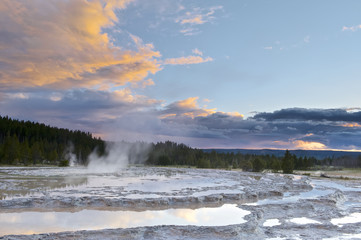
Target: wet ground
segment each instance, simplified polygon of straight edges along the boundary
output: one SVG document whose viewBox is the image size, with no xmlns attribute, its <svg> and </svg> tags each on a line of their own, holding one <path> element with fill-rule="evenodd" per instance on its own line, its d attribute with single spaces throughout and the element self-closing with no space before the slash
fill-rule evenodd
<svg viewBox="0 0 361 240">
<path fill-rule="evenodd" d="M 321 179 L 295 175 L 248 173 L 236 171 L 191 169 L 183 168 L 164 168 L 134 167 L 106 172 L 79 167 L 67 168 L 0 168 L 0 239 L 179 239 L 240 239 L 244 238 L 255 239 L 361 239 L 361 181 L 357 179 Z"/>
</svg>

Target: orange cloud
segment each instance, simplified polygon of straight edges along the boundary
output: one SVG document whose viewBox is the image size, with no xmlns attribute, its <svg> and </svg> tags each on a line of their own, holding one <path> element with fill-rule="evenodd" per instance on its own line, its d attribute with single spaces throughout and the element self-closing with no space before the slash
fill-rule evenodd
<svg viewBox="0 0 361 240">
<path fill-rule="evenodd" d="M 166 112 L 160 116 L 161 119 L 179 117 L 179 116 L 184 117 L 194 118 L 197 117 L 203 117 L 207 116 L 216 112 L 215 109 L 211 109 L 201 108 L 198 105 L 198 97 L 191 97 L 184 100 L 181 100 L 168 105 Z"/>
<path fill-rule="evenodd" d="M 165 114 L 160 116 L 161 119 L 170 118 L 171 117 L 175 117 L 177 114 L 172 113 L 174 114 Z"/>
<path fill-rule="evenodd" d="M 319 142 L 309 141 L 296 140 L 292 142 L 294 144 L 295 148 L 297 148 L 305 150 L 323 150 L 327 149 L 326 145 L 323 145 L 325 144 Z"/>
<path fill-rule="evenodd" d="M 154 81 L 152 79 L 148 79 L 144 81 L 143 81 L 141 86 L 143 87 L 141 88 L 144 88 L 148 86 L 152 86 L 155 85 Z"/>
<path fill-rule="evenodd" d="M 361 126 L 359 123 L 347 123 L 340 125 L 344 127 L 355 128 L 360 128 Z"/>
<path fill-rule="evenodd" d="M 219 10 L 223 8 L 222 6 L 217 6 L 207 9 L 203 9 L 197 8 L 192 12 L 186 12 L 184 16 L 176 20 L 177 24 L 178 22 L 183 25 L 185 24 L 196 25 L 200 25 L 208 22 L 215 18 L 213 16 L 217 10 Z"/>
<path fill-rule="evenodd" d="M 237 112 L 218 112 L 216 108 L 210 109 L 203 107 L 203 108 L 198 105 L 198 97 L 191 97 L 184 100 L 178 101 L 171 104 L 167 106 L 167 110 L 159 117 L 163 119 L 168 118 L 173 118 L 181 116 L 182 117 L 194 118 L 197 117 L 206 117 L 216 113 L 224 115 L 227 115 L 232 117 L 243 118 L 243 115 Z"/>
<path fill-rule="evenodd" d="M 202 116 L 207 116 L 216 112 L 215 109 L 210 109 L 200 108 L 197 103 L 198 97 L 190 97 L 190 98 L 176 102 L 175 104 L 181 108 L 192 110 L 190 111 L 182 114 L 185 116 L 189 116 L 193 118 L 195 117 Z"/>
<path fill-rule="evenodd" d="M 2 24 L 2 30 L 9 37 L 0 43 L 0 61 L 5 64 L 6 68 L 0 69 L 2 74 L 0 81 L 1 88 L 9 88 L 46 86 L 54 88 L 65 89 L 76 87 L 92 88 L 97 86 L 106 87 L 123 85 L 129 82 L 135 82 L 143 80 L 150 74 L 154 74 L 162 68 L 159 62 L 160 53 L 154 50 L 153 44 L 142 44 L 141 39 L 131 35 L 133 41 L 136 46 L 136 50 L 125 50 L 114 46 L 110 40 L 108 34 L 103 32 L 103 29 L 113 26 L 118 19 L 115 13 L 115 9 L 123 9 L 131 0 L 115 0 L 107 1 L 103 0 L 85 1 L 81 0 L 63 1 L 35 1 L 5 0 L 0 2 L 0 15 L 6 24 Z"/>
<path fill-rule="evenodd" d="M 240 112 L 220 112 L 220 113 L 228 115 L 234 117 L 238 117 L 243 118 L 244 116 L 245 115 L 238 113 Z"/>
<path fill-rule="evenodd" d="M 134 109 L 137 105 L 146 106 L 153 106 L 160 103 L 161 101 L 154 99 L 152 99 L 142 95 L 134 94 L 129 88 L 125 88 L 123 89 L 117 90 L 110 92 L 111 91 L 106 91 L 109 95 L 111 99 L 115 102 L 130 103 L 135 104 L 133 105 Z"/>
<path fill-rule="evenodd" d="M 197 16 L 193 16 L 189 18 L 184 19 L 179 22 L 182 24 L 201 24 L 205 23 L 205 20 L 204 20 L 202 15 L 195 15 Z"/>
<path fill-rule="evenodd" d="M 166 59 L 164 62 L 164 64 L 175 65 L 179 65 L 196 64 L 203 63 L 211 61 L 213 61 L 214 60 L 210 57 L 204 58 L 200 56 L 187 56 L 189 57 L 172 58 Z"/>
<path fill-rule="evenodd" d="M 190 98 L 176 102 L 176 105 L 182 108 L 197 108 L 197 103 L 198 97 L 190 97 Z"/>
</svg>

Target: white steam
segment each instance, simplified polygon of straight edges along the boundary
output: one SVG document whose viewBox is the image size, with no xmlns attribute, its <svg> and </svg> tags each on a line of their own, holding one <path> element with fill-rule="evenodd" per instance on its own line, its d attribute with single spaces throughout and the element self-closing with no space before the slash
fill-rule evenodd
<svg viewBox="0 0 361 240">
<path fill-rule="evenodd" d="M 150 149 L 150 144 L 141 142 L 132 143 L 120 142 L 108 142 L 106 146 L 105 153 L 103 156 L 99 156 L 95 151 L 88 157 L 88 170 L 92 172 L 102 172 L 100 173 L 109 172 L 115 172 L 120 169 L 128 167 L 129 164 L 144 164 L 147 159 Z"/>
<path fill-rule="evenodd" d="M 78 162 L 76 155 L 74 153 L 74 145 L 70 142 L 65 150 L 63 154 L 64 154 L 64 158 L 69 161 L 69 166 L 76 166 Z"/>
</svg>

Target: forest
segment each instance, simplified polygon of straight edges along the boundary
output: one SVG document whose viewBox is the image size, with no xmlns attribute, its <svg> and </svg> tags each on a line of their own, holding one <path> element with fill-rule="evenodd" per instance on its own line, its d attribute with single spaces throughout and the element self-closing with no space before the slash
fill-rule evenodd
<svg viewBox="0 0 361 240">
<path fill-rule="evenodd" d="M 105 153 L 105 142 L 99 138 L 94 138 L 91 133 L 79 131 L 74 131 L 66 129 L 48 126 L 44 124 L 26 121 L 13 120 L 7 116 L 3 117 L 0 116 L 0 164 L 5 165 L 35 165 L 39 164 L 60 165 L 69 165 L 69 161 L 75 159 L 80 164 L 86 164 L 87 158 L 93 151 L 97 151 L 99 156 Z"/>
<path fill-rule="evenodd" d="M 240 169 L 259 172 L 267 169 L 276 172 L 292 173 L 295 170 L 307 170 L 333 166 L 340 167 L 361 168 L 361 154 L 357 157 L 348 156 L 332 157 L 327 157 L 323 159 L 318 159 L 314 157 L 298 157 L 286 150 L 283 156 L 248 154 L 244 154 L 237 152 L 204 151 L 200 149 L 192 148 L 184 144 L 167 141 L 166 142 L 150 143 L 139 142 L 135 143 L 122 142 L 123 146 L 127 144 L 129 164 L 143 164 L 155 166 L 181 166 L 203 168 Z M 99 138 L 94 138 L 91 133 L 48 126 L 44 124 L 27 121 L 14 120 L 6 116 L 0 118 L 0 165 L 49 165 L 68 166 L 72 159 L 76 164 L 83 165 L 87 165 L 88 157 L 90 154 L 95 152 L 98 156 L 103 156 L 107 154 L 106 142 Z"/>
<path fill-rule="evenodd" d="M 356 158 L 345 156 L 334 158 L 329 157 L 322 159 L 317 159 L 314 157 L 298 157 L 286 150 L 283 156 L 278 157 L 274 155 L 265 155 L 247 154 L 228 152 L 218 152 L 214 150 L 209 152 L 198 149 L 191 148 L 185 145 L 167 141 L 168 142 L 160 142 L 152 145 L 146 164 L 153 165 L 164 165 L 162 166 L 174 165 L 204 168 L 241 169 L 248 171 L 260 172 L 266 169 L 275 172 L 291 173 L 295 170 L 307 170 L 318 169 L 328 167 L 342 167 L 357 168 L 361 167 L 361 155 Z"/>
</svg>

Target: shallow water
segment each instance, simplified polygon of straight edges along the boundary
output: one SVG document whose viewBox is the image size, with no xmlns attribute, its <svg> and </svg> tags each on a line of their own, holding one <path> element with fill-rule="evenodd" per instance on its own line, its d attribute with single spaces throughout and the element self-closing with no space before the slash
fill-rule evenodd
<svg viewBox="0 0 361 240">
<path fill-rule="evenodd" d="M 258 205 L 277 204 L 281 204 L 294 203 L 301 200 L 312 199 L 317 199 L 328 195 L 333 193 L 337 190 L 344 192 L 361 192 L 361 188 L 358 186 L 348 187 L 335 182 L 328 181 L 322 180 L 312 180 L 310 183 L 312 187 L 312 190 L 294 193 L 292 192 L 285 192 L 281 199 L 265 199 L 252 203 L 248 203 L 245 205 Z M 352 204 L 357 205 L 361 203 L 355 202 L 345 203 L 351 206 Z M 300 179 L 295 176 L 294 179 Z"/>
<path fill-rule="evenodd" d="M 97 196 L 109 198 L 152 198 L 166 196 L 171 196 L 175 193 L 179 196 L 186 196 L 194 194 L 200 196 L 204 190 L 208 192 L 202 195 L 207 195 L 209 191 L 226 188 L 237 189 L 231 192 L 241 192 L 240 182 L 235 181 L 225 175 L 220 177 L 216 175 L 207 175 L 207 171 L 200 175 L 199 172 L 192 170 L 184 171 L 184 170 L 165 168 L 148 168 L 136 167 L 121 169 L 113 173 L 95 172 L 83 167 L 65 168 L 17 168 L 0 168 L 0 199 L 10 199 L 28 197 L 39 197 L 43 196 L 54 197 L 58 196 L 65 197 L 84 197 L 89 196 L 93 197 Z"/>
<path fill-rule="evenodd" d="M 280 221 L 278 220 L 280 219 L 267 219 L 263 224 L 264 227 L 271 227 L 281 225 Z"/>
<path fill-rule="evenodd" d="M 321 224 L 321 222 L 308 218 L 304 217 L 300 217 L 302 218 L 293 218 L 289 220 L 290 222 L 302 225 L 309 224 Z"/>
<path fill-rule="evenodd" d="M 357 223 L 361 222 L 361 213 L 357 212 L 358 213 L 353 213 L 347 216 L 341 218 L 337 218 L 331 219 L 331 223 L 340 227 L 341 227 L 346 224 L 353 223 Z"/>
<path fill-rule="evenodd" d="M 171 209 L 155 211 L 111 211 L 89 210 L 84 210 L 77 212 L 34 212 L 0 213 L 0 235 L 15 234 L 29 234 L 67 231 L 86 230 L 95 230 L 107 228 L 126 228 L 147 226 L 168 225 L 184 225 L 207 226 L 222 226 L 234 224 L 240 224 L 247 221 L 243 218 L 251 212 L 239 208 L 236 204 L 226 204 L 220 207 L 216 208 L 182 209 Z"/>
<path fill-rule="evenodd" d="M 327 237 L 336 236 L 349 237 L 351 233 L 357 235 L 360 231 L 349 229 L 358 229 L 361 216 L 356 214 L 361 208 L 361 201 L 359 197 L 361 192 L 360 181 L 342 181 L 330 179 L 315 179 L 302 176 L 275 174 L 265 174 L 220 170 L 138 167 L 132 167 L 109 172 L 81 167 L 71 167 L 69 168 L 0 168 L 0 235 L 9 234 L 22 234 L 85 230 L 96 230 L 100 229 L 166 225 L 221 226 L 236 225 L 246 231 L 254 227 L 265 233 L 263 239 L 300 239 L 296 233 L 304 228 L 306 236 L 313 236 L 313 231 Z M 326 226 L 333 226 L 332 230 Z"/>
</svg>

